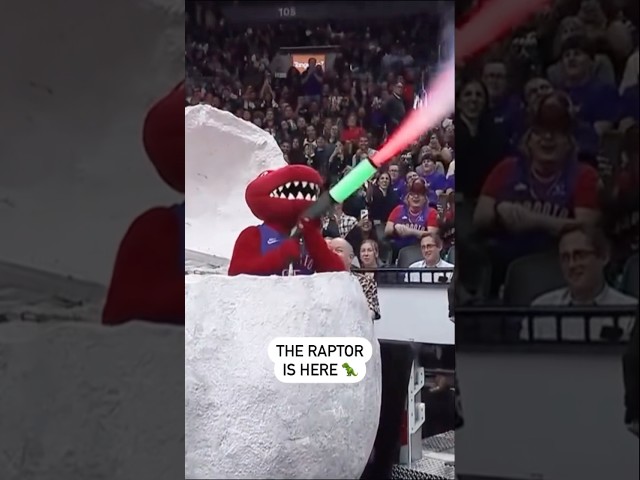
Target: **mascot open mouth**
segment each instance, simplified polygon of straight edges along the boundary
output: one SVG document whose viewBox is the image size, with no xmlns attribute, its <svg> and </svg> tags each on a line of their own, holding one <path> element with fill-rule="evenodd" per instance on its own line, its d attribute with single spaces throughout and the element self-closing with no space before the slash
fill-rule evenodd
<svg viewBox="0 0 640 480">
<path fill-rule="evenodd" d="M 316 201 L 320 191 L 320 186 L 312 182 L 302 181 L 291 181 L 274 189 L 270 194 L 270 198 L 274 198 L 290 200 L 301 200 Z"/>
</svg>

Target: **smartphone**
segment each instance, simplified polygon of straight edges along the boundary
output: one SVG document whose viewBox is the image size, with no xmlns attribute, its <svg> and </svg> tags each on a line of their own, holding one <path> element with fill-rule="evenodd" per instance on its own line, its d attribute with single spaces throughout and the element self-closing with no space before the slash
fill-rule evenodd
<svg viewBox="0 0 640 480">
<path fill-rule="evenodd" d="M 368 209 L 362 209 L 360 213 L 360 219 L 362 220 L 366 218 L 368 218 Z"/>
</svg>

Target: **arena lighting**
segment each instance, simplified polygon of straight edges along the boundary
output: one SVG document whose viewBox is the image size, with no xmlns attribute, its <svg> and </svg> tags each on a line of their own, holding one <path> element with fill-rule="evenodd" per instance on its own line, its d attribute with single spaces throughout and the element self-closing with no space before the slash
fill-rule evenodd
<svg viewBox="0 0 640 480">
<path fill-rule="evenodd" d="M 374 156 L 363 160 L 330 190 L 324 193 L 303 215 L 308 218 L 318 218 L 328 210 L 332 204 L 343 202 L 375 174 L 378 169 L 388 162 L 408 145 L 417 140 L 423 133 L 436 125 L 453 112 L 455 104 L 455 62 L 460 62 L 478 53 L 527 19 L 531 15 L 546 5 L 551 0 L 530 0 L 526 1 L 502 0 L 491 0 L 483 4 L 470 19 L 455 31 L 455 58 L 448 61 L 428 90 L 429 102 L 424 102 L 418 108 L 411 111 L 398 128 Z M 297 235 L 298 231 L 294 229 L 291 236 Z"/>
</svg>

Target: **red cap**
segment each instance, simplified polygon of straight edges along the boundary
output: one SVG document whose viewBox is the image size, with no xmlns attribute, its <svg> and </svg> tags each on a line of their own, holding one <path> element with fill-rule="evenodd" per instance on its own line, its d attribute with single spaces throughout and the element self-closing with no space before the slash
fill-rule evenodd
<svg viewBox="0 0 640 480">
<path fill-rule="evenodd" d="M 572 104 L 569 98 L 565 95 L 558 92 L 554 92 L 542 98 L 539 103 L 534 115 L 532 125 L 535 128 L 549 129 L 555 131 L 568 132 L 572 130 L 573 124 Z"/>
<path fill-rule="evenodd" d="M 428 189 L 425 180 L 421 178 L 417 178 L 410 184 L 409 193 L 411 193 L 421 195 L 427 195 L 427 191 Z"/>
</svg>

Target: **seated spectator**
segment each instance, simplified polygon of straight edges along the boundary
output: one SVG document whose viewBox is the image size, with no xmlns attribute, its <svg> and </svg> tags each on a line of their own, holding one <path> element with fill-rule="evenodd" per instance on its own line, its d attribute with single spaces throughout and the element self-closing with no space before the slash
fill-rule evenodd
<svg viewBox="0 0 640 480">
<path fill-rule="evenodd" d="M 503 60 L 491 59 L 484 64 L 482 72 L 482 81 L 487 90 L 488 96 L 488 113 L 496 125 L 503 125 L 507 131 L 514 114 L 517 114 L 520 105 L 518 99 L 511 94 L 508 89 L 508 72 L 506 63 Z"/>
<path fill-rule="evenodd" d="M 351 272 L 356 277 L 361 285 L 369 307 L 370 316 L 372 320 L 376 320 L 380 319 L 380 312 L 376 280 L 370 276 L 365 275 L 361 273 Z M 333 251 L 341 257 L 347 269 L 351 270 L 353 266 L 353 260 L 355 256 L 350 244 L 342 238 L 335 238 L 330 241 L 330 245 Z"/>
<path fill-rule="evenodd" d="M 426 182 L 429 193 L 429 197 L 428 198 L 430 206 L 436 206 L 438 203 L 438 197 L 446 191 L 447 187 L 447 183 L 445 175 L 436 171 L 436 158 L 430 154 L 426 153 L 421 159 L 421 172 L 417 172 Z"/>
<path fill-rule="evenodd" d="M 407 194 L 408 190 L 408 186 L 415 180 L 419 178 L 419 174 L 412 170 L 408 170 L 406 174 L 404 180 L 402 180 L 398 188 L 397 194 L 400 200 L 403 201 Z"/>
<path fill-rule="evenodd" d="M 477 80 L 469 80 L 462 85 L 457 94 L 455 118 L 456 132 L 456 157 L 468 163 L 463 165 L 465 173 L 458 181 L 456 190 L 462 194 L 466 199 L 473 199 L 478 198 L 481 186 L 491 170 L 507 151 L 507 136 L 503 128 L 495 123 L 488 110 L 488 94 L 483 83 Z"/>
<path fill-rule="evenodd" d="M 343 210 L 343 203 L 339 203 L 334 205 L 332 213 L 326 217 L 325 224 L 322 228 L 326 228 L 325 225 L 328 225 L 330 221 L 335 221 L 338 227 L 339 233 L 339 237 L 344 238 L 348 235 L 351 230 L 358 224 L 358 220 L 355 217 L 345 214 Z"/>
<path fill-rule="evenodd" d="M 393 192 L 399 200 L 403 197 L 402 193 L 404 181 L 401 174 L 399 164 L 396 162 L 392 162 L 388 168 L 388 173 L 390 177 L 390 186 Z"/>
<path fill-rule="evenodd" d="M 358 148 L 354 154 L 351 161 L 352 166 L 356 166 L 361 161 L 367 158 L 372 158 L 377 152 L 376 150 L 369 147 L 369 140 L 367 134 L 360 136 L 358 140 Z"/>
<path fill-rule="evenodd" d="M 584 307 L 636 305 L 638 299 L 625 295 L 606 284 L 605 277 L 605 269 L 610 257 L 608 244 L 602 232 L 598 229 L 578 225 L 563 232 L 560 238 L 558 248 L 561 268 L 568 286 L 544 294 L 534 300 L 531 306 L 565 306 Z M 622 336 L 628 338 L 634 322 L 634 318 L 621 318 L 616 326 L 612 318 L 593 317 L 589 319 L 590 340 L 616 340 Z M 585 340 L 585 318 L 562 317 L 562 340 Z M 556 318 L 534 318 L 533 323 L 533 332 L 535 340 L 556 338 Z M 527 336 L 528 331 L 526 323 L 522 331 L 522 336 Z M 618 327 L 620 331 L 616 332 L 614 327 Z"/>
<path fill-rule="evenodd" d="M 554 60 L 559 59 L 562 54 L 562 47 L 565 41 L 570 38 L 577 35 L 582 36 L 586 35 L 586 28 L 584 23 L 576 16 L 569 16 L 564 18 L 561 22 L 554 40 L 554 48 L 552 53 Z M 615 72 L 613 64 L 608 55 L 596 53 L 593 58 L 593 74 L 595 79 L 605 85 L 615 86 Z M 547 68 L 547 77 L 553 84 L 560 85 L 567 81 L 566 74 L 563 67 L 562 60 L 559 60 Z"/>
<path fill-rule="evenodd" d="M 359 252 L 362 244 L 367 241 L 373 241 L 376 245 L 376 251 L 378 250 L 379 238 L 376 230 L 370 218 L 366 215 L 364 215 L 344 238 L 351 244 L 355 252 Z"/>
<path fill-rule="evenodd" d="M 391 212 L 401 201 L 391 187 L 391 178 L 388 172 L 384 172 L 379 175 L 376 181 L 370 183 L 366 194 L 366 198 L 368 209 L 368 216 L 376 227 L 381 226 L 383 227 Z"/>
<path fill-rule="evenodd" d="M 364 269 L 376 269 L 382 267 L 383 264 L 379 257 L 379 251 L 377 242 L 372 239 L 367 239 L 362 242 L 358 251 L 359 252 L 358 257 L 360 267 Z M 369 275 L 373 275 L 372 271 Z"/>
<path fill-rule="evenodd" d="M 563 81 L 556 86 L 568 93 L 578 120 L 584 121 L 590 125 L 599 136 L 606 131 L 610 130 L 618 119 L 619 111 L 619 97 L 615 87 L 601 83 L 595 76 L 593 67 L 594 55 L 593 50 L 586 37 L 576 35 L 566 39 L 562 47 L 562 63 L 564 75 Z"/>
<path fill-rule="evenodd" d="M 366 137 L 366 132 L 363 127 L 357 124 L 357 117 L 353 112 L 347 117 L 346 128 L 342 132 L 340 140 L 343 142 L 350 142 L 354 143 L 364 136 Z"/>
<path fill-rule="evenodd" d="M 571 119 L 569 102 L 564 95 L 551 94 L 541 101 L 531 127 L 523 141 L 523 155 L 505 159 L 494 168 L 484 185 L 474 213 L 474 225 L 480 230 L 491 231 L 496 242 L 494 256 L 496 281 L 501 281 L 508 265 L 514 258 L 551 249 L 556 242 L 557 235 L 566 228 L 580 223 L 595 224 L 600 217 L 597 195 L 599 179 L 596 170 L 577 161 L 571 134 Z"/>
<path fill-rule="evenodd" d="M 442 242 L 437 234 L 426 233 L 420 241 L 421 252 L 423 256 L 423 260 L 415 262 L 408 267 L 412 269 L 453 269 L 454 265 L 441 259 L 442 247 Z M 453 271 L 437 274 L 426 272 L 413 272 L 405 274 L 404 281 L 410 283 L 445 283 L 450 281 L 453 275 Z"/>
<path fill-rule="evenodd" d="M 393 260 L 395 260 L 400 249 L 404 247 L 418 244 L 420 239 L 430 232 L 434 234 L 438 234 L 438 218 L 437 211 L 429 206 L 427 202 L 427 198 L 428 190 L 424 179 L 418 178 L 411 183 L 404 203 L 395 207 L 388 218 L 385 228 L 385 232 L 386 237 L 390 238 L 393 250 Z"/>
</svg>

